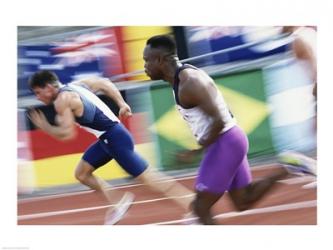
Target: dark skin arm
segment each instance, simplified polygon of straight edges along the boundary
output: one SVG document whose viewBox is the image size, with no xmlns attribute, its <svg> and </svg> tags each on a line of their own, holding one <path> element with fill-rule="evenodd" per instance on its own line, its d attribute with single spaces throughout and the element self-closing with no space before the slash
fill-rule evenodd
<svg viewBox="0 0 333 250">
<path fill-rule="evenodd" d="M 200 149 L 187 150 L 183 150 L 179 151 L 175 154 L 175 158 L 177 162 L 177 163 L 181 163 L 186 164 L 195 162 L 194 161 L 196 156 L 197 157 L 203 150 L 203 148 L 198 148 Z"/>
</svg>

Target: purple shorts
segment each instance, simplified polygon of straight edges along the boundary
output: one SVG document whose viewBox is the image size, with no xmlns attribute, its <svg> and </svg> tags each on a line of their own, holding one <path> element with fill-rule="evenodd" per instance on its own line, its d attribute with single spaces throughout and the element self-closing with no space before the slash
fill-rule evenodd
<svg viewBox="0 0 333 250">
<path fill-rule="evenodd" d="M 202 162 L 201 162 L 195 187 L 197 191 L 203 191 L 218 194 L 222 194 L 226 191 L 243 187 L 249 184 L 252 180 L 250 169 L 247 157 L 248 147 L 248 140 L 246 135 L 240 127 L 235 126 L 219 136 L 217 140 L 206 149 Z"/>
</svg>

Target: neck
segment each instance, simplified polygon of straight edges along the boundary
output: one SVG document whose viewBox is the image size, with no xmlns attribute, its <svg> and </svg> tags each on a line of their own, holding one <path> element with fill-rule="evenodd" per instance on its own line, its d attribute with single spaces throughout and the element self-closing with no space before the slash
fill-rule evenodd
<svg viewBox="0 0 333 250">
<path fill-rule="evenodd" d="M 173 86 L 174 83 L 174 79 L 177 68 L 181 66 L 182 64 L 178 59 L 173 60 L 170 64 L 167 65 L 165 69 L 165 73 L 163 79 L 164 80 L 168 82 L 169 82 L 169 84 Z"/>
<path fill-rule="evenodd" d="M 59 88 L 55 88 L 54 91 L 52 101 L 53 102 L 57 99 L 59 92 Z"/>
</svg>

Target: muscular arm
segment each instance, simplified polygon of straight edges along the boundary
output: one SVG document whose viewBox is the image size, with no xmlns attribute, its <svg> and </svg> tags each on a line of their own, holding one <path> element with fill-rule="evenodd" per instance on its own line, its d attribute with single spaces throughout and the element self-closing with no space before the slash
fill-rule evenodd
<svg viewBox="0 0 333 250">
<path fill-rule="evenodd" d="M 56 112 L 57 113 L 56 117 L 56 121 L 57 125 L 52 125 L 48 122 L 46 118 L 42 112 L 37 110 L 33 110 L 29 112 L 29 116 L 32 122 L 38 127 L 50 135 L 60 140 L 68 140 L 74 138 L 76 135 L 75 123 L 74 116 L 70 107 L 71 103 L 70 104 L 71 98 L 68 92 L 64 92 L 59 94 L 59 95 L 54 103 Z"/>
<path fill-rule="evenodd" d="M 294 42 L 293 43 L 293 50 L 295 55 L 297 59 L 304 60 L 305 60 L 309 63 L 311 68 L 310 69 L 312 73 L 314 85 L 312 94 L 317 98 L 317 64 L 315 52 L 316 54 L 316 52 L 312 50 L 311 46 L 304 41 L 304 40 L 300 38 L 296 38 Z"/>
<path fill-rule="evenodd" d="M 316 84 L 317 70 L 317 64 L 316 60 L 315 51 L 312 51 L 312 49 L 309 44 L 307 44 L 304 40 L 300 38 L 296 38 L 294 42 L 293 43 L 293 50 L 295 55 L 297 59 L 304 60 L 306 60 L 310 65 L 313 76 L 313 80 Z"/>
<path fill-rule="evenodd" d="M 93 77 L 95 78 L 91 78 L 82 80 L 83 83 L 88 86 L 90 90 L 95 93 L 100 92 L 101 92 L 112 99 L 118 106 L 120 110 L 119 111 L 119 116 L 121 117 L 126 116 L 130 116 L 132 115 L 131 110 L 129 106 L 125 101 L 116 87 L 111 81 L 106 78 Z"/>
<path fill-rule="evenodd" d="M 205 148 L 206 147 L 215 141 L 218 137 L 220 133 L 224 126 L 223 120 L 219 111 L 214 101 L 218 93 L 215 87 L 209 78 L 200 74 L 203 74 L 198 72 L 190 76 L 185 77 L 181 79 L 182 83 L 179 92 L 179 97 L 181 104 L 185 106 L 190 107 L 198 106 L 205 114 L 211 118 L 212 122 L 207 137 L 198 142 Z"/>
</svg>

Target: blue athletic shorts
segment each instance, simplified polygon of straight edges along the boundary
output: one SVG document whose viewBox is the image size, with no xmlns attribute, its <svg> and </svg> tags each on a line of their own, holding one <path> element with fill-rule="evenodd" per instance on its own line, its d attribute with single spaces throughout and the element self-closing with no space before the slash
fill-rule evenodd
<svg viewBox="0 0 333 250">
<path fill-rule="evenodd" d="M 84 160 L 90 164 L 96 169 L 102 166 L 113 159 L 115 159 L 122 168 L 128 173 L 134 177 L 139 176 L 148 167 L 148 163 L 138 154 L 134 150 L 134 142 L 132 137 L 129 132 L 122 124 L 118 123 L 106 132 L 94 143 L 86 150 L 82 158 Z"/>
</svg>

